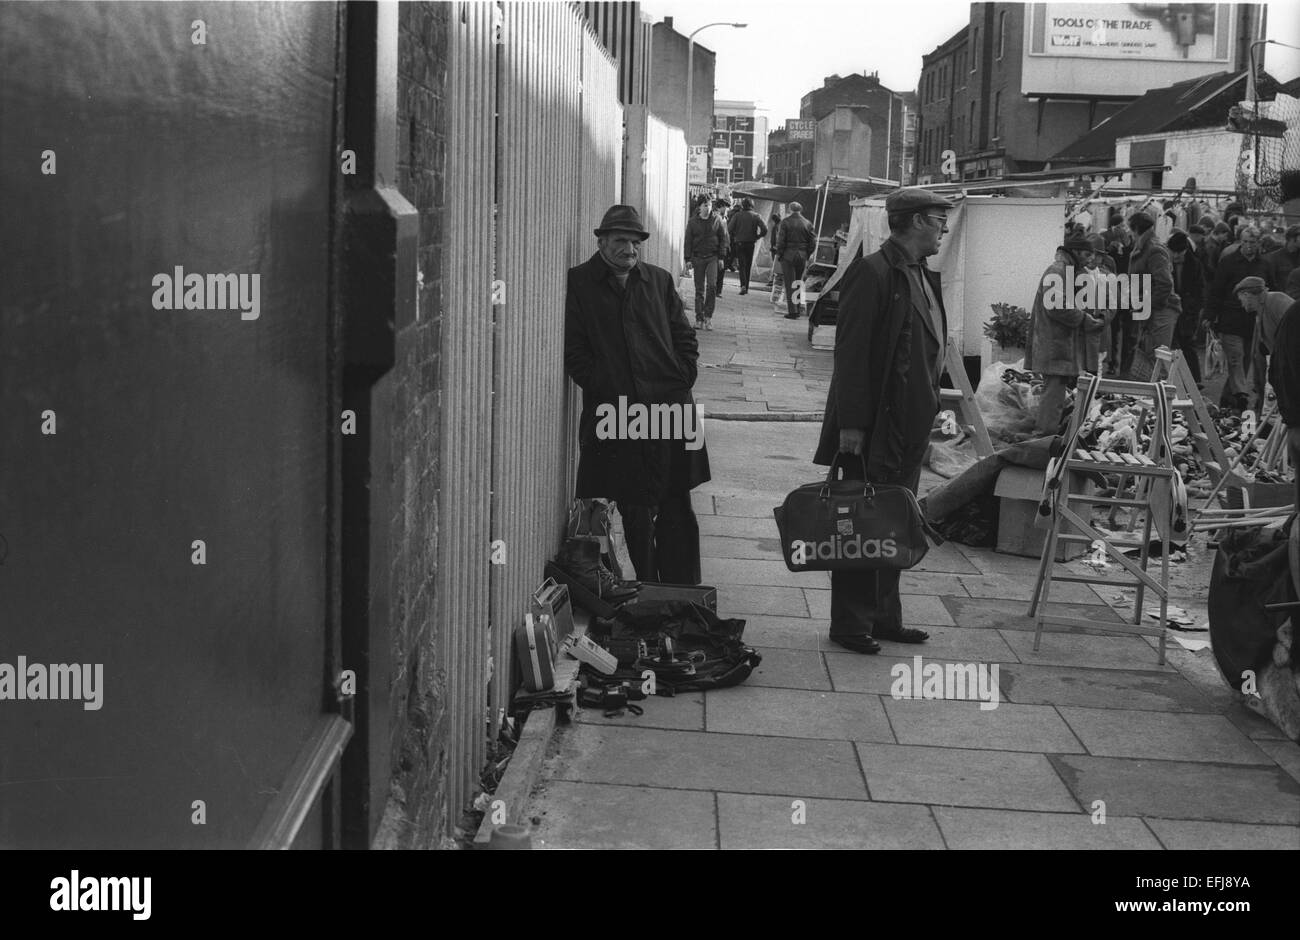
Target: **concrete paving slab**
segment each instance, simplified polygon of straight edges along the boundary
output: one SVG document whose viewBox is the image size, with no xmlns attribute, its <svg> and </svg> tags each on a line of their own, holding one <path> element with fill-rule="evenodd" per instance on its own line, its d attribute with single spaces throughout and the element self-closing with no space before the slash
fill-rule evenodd
<svg viewBox="0 0 1300 940">
<path fill-rule="evenodd" d="M 1027 606 L 1031 597 L 1036 578 L 994 573 L 986 573 L 975 576 L 959 576 L 960 582 L 971 597 L 1007 599 L 1023 602 Z M 1050 592 L 1051 603 L 1076 604 L 1094 606 L 1104 606 L 1104 601 L 1086 584 L 1063 582 L 1053 582 Z M 962 592 L 944 592 L 959 595 Z"/>
<path fill-rule="evenodd" d="M 831 691 L 831 684 L 821 653 L 814 651 L 756 647 L 762 656 L 762 663 L 751 674 L 745 683 L 752 686 L 825 691 Z"/>
<path fill-rule="evenodd" d="M 1027 616 L 1030 588 L 1023 599 L 944 597 L 943 602 L 957 624 L 970 627 L 1035 631 L 1034 621 Z M 1111 609 L 1095 605 L 1060 605 L 1052 604 L 1050 610 L 1053 615 L 1086 619 L 1097 624 L 1096 632 L 1107 633 L 1103 625 L 1110 622 L 1118 625 L 1113 635 L 1123 634 L 1121 618 Z M 1085 633 L 1082 628 L 1046 624 L 1045 631 Z"/>
<path fill-rule="evenodd" d="M 911 689 L 911 676 L 916 664 L 913 657 L 884 651 L 875 655 L 862 655 L 840 650 L 832 655 L 828 653 L 825 659 L 834 689 L 838 692 L 851 693 L 866 693 L 891 697 L 893 688 L 903 676 L 907 677 L 903 687 Z M 942 665 L 959 661 L 933 658 L 927 655 L 923 660 L 923 664 L 934 663 Z M 978 689 L 967 689 L 962 697 L 966 701 L 977 701 Z M 904 666 L 909 671 L 903 674 L 895 670 L 895 666 Z"/>
<path fill-rule="evenodd" d="M 970 750 L 902 745 L 858 744 L 857 748 L 872 799 L 878 801 L 1065 812 L 1079 812 L 1080 808 L 1046 758 L 1040 754 Z"/>
<path fill-rule="evenodd" d="M 707 705 L 707 731 L 796 738 L 894 743 L 895 739 L 878 696 L 744 685 L 711 693 Z"/>
<path fill-rule="evenodd" d="M 1171 712 L 1213 712 L 1213 704 L 1183 677 L 1175 673 L 1137 670 L 1097 669 L 1026 664 L 1007 664 L 1000 669 L 1001 692 L 1009 701 L 1025 704 L 1073 705 L 1099 708 L 1132 709 Z"/>
<path fill-rule="evenodd" d="M 1129 709 L 1113 709 L 1061 706 L 1057 710 L 1091 753 L 1098 756 L 1127 757 L 1237 764 L 1274 764 L 1273 760 L 1220 715 L 1154 712 Z"/>
<path fill-rule="evenodd" d="M 1158 850 L 1162 845 L 1140 819 L 1108 816 L 1104 824 L 1093 823 L 1091 813 L 1042 813 L 945 807 L 935 807 L 934 814 L 949 849 L 1048 850 L 1101 849 L 1114 850 Z"/>
<path fill-rule="evenodd" d="M 828 645 L 825 624 L 809 618 L 782 617 L 756 615 L 747 617 L 743 641 L 752 646 L 799 650 L 821 650 Z"/>
<path fill-rule="evenodd" d="M 1085 749 L 1051 706 L 1000 703 L 996 708 L 984 710 L 972 701 L 900 700 L 886 697 L 883 704 L 899 743 L 948 748 L 967 748 L 998 751 L 1026 751 L 1042 753 L 1083 753 Z"/>
<path fill-rule="evenodd" d="M 698 489 L 691 492 L 691 503 L 693 512 L 697 515 L 711 515 L 716 514 L 716 510 L 714 497 Z"/>
<path fill-rule="evenodd" d="M 1293 741 L 1257 740 L 1256 744 L 1266 753 L 1294 779 L 1300 782 L 1300 745 Z"/>
<path fill-rule="evenodd" d="M 785 493 L 771 496 L 728 496 L 716 498 L 718 515 L 757 518 L 772 522 L 773 530 L 773 541 L 776 541 L 775 524 L 773 514 L 773 508 L 782 504 Z"/>
<path fill-rule="evenodd" d="M 652 727 L 669 729 L 705 731 L 704 708 L 704 692 L 681 693 L 671 697 L 652 696 L 638 704 L 645 712 L 639 716 L 627 711 L 622 716 L 606 718 L 602 710 L 593 708 L 578 708 L 573 713 L 573 722 L 601 726 Z"/>
<path fill-rule="evenodd" d="M 1056 665 L 1150 671 L 1173 671 L 1171 665 L 1158 666 L 1156 653 L 1137 636 L 1117 636 L 1056 633 L 1043 633 L 1039 652 L 1033 652 L 1033 633 L 1014 630 L 998 630 L 1000 634 L 1022 662 L 1044 665 Z"/>
<path fill-rule="evenodd" d="M 775 536 L 769 539 L 735 538 L 716 536 L 700 536 L 700 550 L 702 558 L 723 559 L 744 559 L 767 560 L 780 558 L 779 543 Z"/>
<path fill-rule="evenodd" d="M 866 790 L 852 745 L 846 742 L 803 740 L 653 729 L 570 726 L 560 733 L 558 755 L 552 760 L 550 778 L 594 783 L 751 793 L 783 794 L 793 792 L 812 797 L 867 799 Z"/>
<path fill-rule="evenodd" d="M 621 786 L 565 781 L 543 782 L 535 791 L 529 813 L 542 821 L 533 827 L 532 844 L 534 849 L 584 850 L 592 849 L 712 850 L 717 846 L 714 794 L 704 791 L 688 791 L 637 786 Z"/>
<path fill-rule="evenodd" d="M 1280 767 L 1252 766 L 1079 755 L 1054 755 L 1048 758 L 1082 806 L 1091 807 L 1095 800 L 1104 800 L 1108 816 L 1137 816 L 1290 825 L 1300 825 L 1300 783 L 1290 778 Z"/>
<path fill-rule="evenodd" d="M 701 516 L 698 521 L 701 535 L 753 539 L 775 539 L 779 537 L 774 518 L 770 516 L 763 518 L 754 518 L 719 515 Z"/>
<path fill-rule="evenodd" d="M 924 626 L 925 630 L 930 634 L 929 640 L 921 644 L 907 644 L 881 639 L 882 655 L 908 658 L 914 655 L 922 655 L 950 661 L 1017 662 L 1016 656 L 997 631 L 987 630 L 975 630 L 958 627 L 946 627 Z M 827 654 L 858 655 L 828 644 L 825 648 Z"/>
<path fill-rule="evenodd" d="M 804 592 L 798 588 L 786 587 L 763 587 L 751 585 L 719 585 L 718 590 L 718 611 L 721 616 L 727 617 L 751 614 L 803 617 L 810 616 Z"/>
<path fill-rule="evenodd" d="M 966 596 L 967 592 L 962 583 L 962 576 L 953 574 L 924 572 L 909 570 L 901 574 L 899 588 L 901 594 L 923 595 L 932 597 L 951 596 Z"/>
<path fill-rule="evenodd" d="M 829 574 L 825 572 L 791 572 L 781 560 L 728 559 L 704 557 L 701 564 L 703 582 L 707 584 L 735 586 L 744 585 L 801 588 L 817 585 L 829 589 Z"/>
<path fill-rule="evenodd" d="M 949 542 L 937 547 L 932 546 L 920 564 L 912 570 L 921 573 L 930 573 L 979 574 L 979 570 Z"/>
<path fill-rule="evenodd" d="M 941 599 L 921 594 L 910 594 L 902 593 L 901 601 L 905 625 L 928 628 L 932 626 L 951 626 L 953 621 Z M 810 586 L 805 590 L 806 602 L 811 616 L 829 628 L 831 601 L 828 578 L 825 588 L 814 588 Z"/>
<path fill-rule="evenodd" d="M 1166 848 L 1173 850 L 1300 850 L 1300 827 L 1290 826 L 1252 825 L 1191 820 L 1148 818 L 1146 822 Z"/>
<path fill-rule="evenodd" d="M 1286 737 L 1278 727 L 1246 705 L 1244 701 L 1238 700 L 1223 708 L 1220 713 L 1245 735 L 1255 741 L 1286 741 Z"/>
<path fill-rule="evenodd" d="M 817 799 L 803 799 L 803 807 L 796 805 L 797 795 L 774 797 L 720 793 L 717 800 L 721 848 L 725 850 L 783 849 L 838 849 L 842 850 L 943 849 L 943 841 L 928 808 L 915 805 Z"/>
</svg>

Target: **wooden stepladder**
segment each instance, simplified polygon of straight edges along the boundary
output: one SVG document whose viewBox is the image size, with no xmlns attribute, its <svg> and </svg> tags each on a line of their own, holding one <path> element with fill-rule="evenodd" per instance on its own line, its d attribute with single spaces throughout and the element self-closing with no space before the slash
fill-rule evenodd
<svg viewBox="0 0 1300 940">
<path fill-rule="evenodd" d="M 1118 630 L 1159 637 L 1159 664 L 1165 664 L 1171 543 L 1174 535 L 1188 531 L 1186 498 L 1180 475 L 1174 466 L 1169 438 L 1175 389 L 1167 383 L 1119 381 L 1086 374 L 1080 376 L 1069 428 L 1047 469 L 1040 514 L 1053 517 L 1028 614 L 1035 622 L 1034 651 L 1039 649 L 1044 623 L 1096 629 Z M 1090 422 L 1098 394 L 1115 393 L 1150 400 L 1151 429 L 1150 444 L 1143 454 L 1090 451 L 1080 447 L 1081 433 Z M 1132 623 L 1112 624 L 1046 614 L 1053 581 L 1137 588 Z M 1057 547 L 1059 542 L 1083 542 L 1103 551 L 1133 579 L 1127 581 L 1100 574 L 1055 573 Z M 1071 491 L 1083 473 L 1125 474 L 1139 481 L 1133 498 L 1124 498 L 1118 487 L 1112 497 Z M 1138 534 L 1100 532 L 1092 523 L 1090 509 L 1096 505 L 1123 507 L 1143 518 Z M 1160 600 L 1158 624 L 1149 627 L 1143 620 L 1146 591 Z M 1161 551 L 1158 580 L 1148 571 L 1153 530 L 1159 537 Z M 1137 561 L 1124 556 L 1124 550 L 1139 549 Z"/>
<path fill-rule="evenodd" d="M 947 337 L 945 368 L 950 379 L 956 387 L 951 389 L 940 389 L 941 407 L 954 407 L 961 417 L 962 423 L 973 428 L 974 447 L 978 456 L 982 458 L 993 454 L 994 450 L 989 433 L 981 415 L 960 354 L 953 338 Z"/>
</svg>

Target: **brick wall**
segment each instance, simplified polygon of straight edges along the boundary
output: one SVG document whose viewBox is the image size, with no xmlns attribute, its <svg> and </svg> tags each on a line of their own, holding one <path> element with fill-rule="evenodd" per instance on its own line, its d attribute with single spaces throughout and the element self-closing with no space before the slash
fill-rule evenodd
<svg viewBox="0 0 1300 940">
<path fill-rule="evenodd" d="M 392 695 L 390 717 L 392 768 L 391 793 L 376 847 L 417 848 L 440 846 L 446 811 L 448 716 L 444 697 L 445 668 L 439 657 L 440 637 L 434 614 L 434 588 L 437 570 L 439 440 L 441 429 L 438 402 L 443 228 L 447 58 L 450 4 L 431 2 L 400 3 L 397 155 L 399 192 L 420 211 L 418 319 L 397 333 L 391 397 L 391 515 L 390 526 L 392 649 Z"/>
</svg>

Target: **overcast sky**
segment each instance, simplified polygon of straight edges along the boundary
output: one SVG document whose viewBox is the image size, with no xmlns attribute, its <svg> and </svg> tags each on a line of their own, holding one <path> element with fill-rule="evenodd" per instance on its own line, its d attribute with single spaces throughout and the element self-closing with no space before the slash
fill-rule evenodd
<svg viewBox="0 0 1300 940">
<path fill-rule="evenodd" d="M 915 89 L 920 72 L 921 58 L 969 22 L 969 3 L 953 0 L 703 0 L 642 0 L 642 10 L 656 22 L 671 14 L 676 31 L 686 34 L 714 21 L 748 23 L 744 30 L 717 25 L 696 35 L 696 41 L 717 53 L 716 98 L 754 100 L 766 111 L 773 128 L 798 115 L 800 98 L 830 75 L 878 71 L 883 85 L 898 91 Z M 1300 0 L 1287 0 L 1268 4 L 1268 37 L 1300 46 Z M 1300 75 L 1300 53 L 1268 46 L 1266 64 L 1271 74 L 1285 81 Z"/>
</svg>

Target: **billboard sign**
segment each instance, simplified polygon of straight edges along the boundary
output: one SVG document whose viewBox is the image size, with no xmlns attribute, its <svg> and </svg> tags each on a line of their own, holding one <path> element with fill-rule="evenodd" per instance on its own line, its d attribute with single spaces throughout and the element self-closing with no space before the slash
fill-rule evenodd
<svg viewBox="0 0 1300 940">
<path fill-rule="evenodd" d="M 715 170 L 730 170 L 732 163 L 732 150 L 721 148 L 714 148 L 712 152 L 712 165 Z"/>
<path fill-rule="evenodd" d="M 688 184 L 705 184 L 708 180 L 708 174 L 709 148 L 702 146 L 690 146 L 688 157 Z"/>
<path fill-rule="evenodd" d="M 791 119 L 786 121 L 787 140 L 813 140 L 815 136 L 816 124 L 816 120 L 795 120 Z"/>
<path fill-rule="evenodd" d="M 1235 18 L 1231 4 L 1079 3 L 1034 3 L 1026 6 L 1022 93 L 1078 96 L 1101 95 L 1141 95 L 1145 90 L 1228 70 L 1233 60 Z"/>
</svg>

